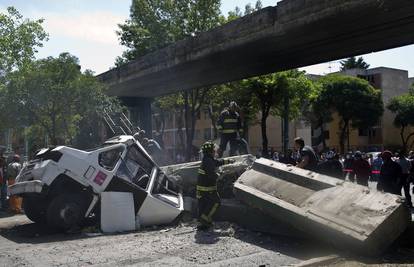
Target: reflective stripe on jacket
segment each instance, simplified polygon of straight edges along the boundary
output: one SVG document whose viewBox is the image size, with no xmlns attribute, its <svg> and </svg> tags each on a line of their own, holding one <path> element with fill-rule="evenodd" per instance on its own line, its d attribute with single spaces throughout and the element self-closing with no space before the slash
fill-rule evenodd
<svg viewBox="0 0 414 267">
<path fill-rule="evenodd" d="M 226 134 L 241 132 L 243 131 L 239 114 L 236 112 L 231 112 L 228 110 L 226 110 L 221 113 L 217 123 L 217 129 L 223 133 Z"/>
<path fill-rule="evenodd" d="M 198 175 L 197 188 L 196 186 L 197 191 L 213 191 L 217 190 L 217 186 L 216 181 L 217 183 L 218 176 L 216 172 L 217 167 L 228 163 L 227 160 L 219 159 L 215 159 L 210 155 L 204 155 L 203 159 L 202 160 L 200 168 L 198 170 Z"/>
</svg>

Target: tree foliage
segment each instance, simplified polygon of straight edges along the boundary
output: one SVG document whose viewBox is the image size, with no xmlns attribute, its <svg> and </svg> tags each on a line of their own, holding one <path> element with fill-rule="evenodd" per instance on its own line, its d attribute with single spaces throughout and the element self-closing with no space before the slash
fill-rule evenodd
<svg viewBox="0 0 414 267">
<path fill-rule="evenodd" d="M 98 137 L 99 121 L 103 108 L 110 105 L 118 105 L 115 100 L 106 96 L 104 87 L 96 80 L 91 72 L 81 73 L 77 58 L 67 53 L 63 53 L 57 58 L 50 57 L 36 61 L 28 66 L 10 74 L 10 78 L 6 88 L 2 92 L 2 100 L 8 103 L 2 103 L 3 110 L 11 120 L 10 124 L 29 126 L 32 132 L 43 133 L 47 135 L 52 145 L 65 144 L 83 146 L 92 146 L 100 141 Z"/>
<path fill-rule="evenodd" d="M 23 66 L 34 59 L 34 55 L 37 51 L 37 47 L 42 47 L 43 41 L 47 40 L 47 35 L 41 26 L 43 19 L 35 20 L 24 19 L 22 15 L 13 7 L 7 7 L 7 13 L 0 13 L 0 77 L 4 77 L 9 72 Z"/>
<path fill-rule="evenodd" d="M 242 82 L 242 86 L 247 94 L 253 96 L 252 105 L 258 107 L 257 111 L 260 111 L 261 116 L 262 146 L 262 155 L 268 155 L 267 121 L 267 117 L 271 114 L 285 117 L 289 120 L 296 119 L 301 113 L 302 115 L 303 108 L 309 97 L 312 89 L 312 82 L 305 76 L 304 72 L 296 70 L 290 70 L 261 76 L 243 80 Z M 286 102 L 288 102 L 288 106 L 286 106 Z"/>
<path fill-rule="evenodd" d="M 248 15 L 258 10 L 262 9 L 262 3 L 260 0 L 256 1 L 254 8 L 250 3 L 249 3 L 245 5 L 244 14 L 241 10 L 240 7 L 236 6 L 234 9 L 234 10 L 228 12 L 227 21 L 231 21 L 235 19 L 239 18 L 245 15 Z"/>
<path fill-rule="evenodd" d="M 326 109 L 325 112 L 336 112 L 341 119 L 340 124 L 340 144 L 341 152 L 344 152 L 345 140 L 350 127 L 357 128 L 365 128 L 375 126 L 383 113 L 383 104 L 380 91 L 374 88 L 365 80 L 349 76 L 335 75 L 330 75 L 323 77 L 320 81 L 321 85 L 321 89 L 313 107 L 320 105 L 322 108 Z M 323 110 L 319 110 L 318 113 L 324 112 Z"/>
<path fill-rule="evenodd" d="M 123 55 L 123 60 L 131 60 L 148 53 L 157 50 L 186 37 L 193 36 L 218 26 L 223 22 L 224 18 L 220 13 L 220 1 L 217 0 L 133 0 L 130 10 L 130 18 L 123 24 L 119 25 L 120 29 L 118 33 L 122 45 L 126 46 L 128 49 Z M 118 62 L 123 61 L 119 58 Z"/>
<path fill-rule="evenodd" d="M 408 146 L 410 141 L 414 136 L 414 131 L 407 134 L 405 132 L 409 126 L 414 126 L 414 93 L 410 91 L 410 93 L 398 96 L 392 98 L 387 106 L 387 108 L 395 114 L 394 125 L 400 129 L 400 135 L 403 147 L 405 151 L 413 146 L 414 141 Z"/>
<path fill-rule="evenodd" d="M 366 63 L 362 57 L 357 58 L 355 57 L 350 57 L 350 58 L 343 60 L 340 62 L 341 66 L 341 71 L 343 71 L 349 69 L 356 69 L 354 68 L 363 69 L 367 69 L 371 66 L 367 63 Z"/>
</svg>

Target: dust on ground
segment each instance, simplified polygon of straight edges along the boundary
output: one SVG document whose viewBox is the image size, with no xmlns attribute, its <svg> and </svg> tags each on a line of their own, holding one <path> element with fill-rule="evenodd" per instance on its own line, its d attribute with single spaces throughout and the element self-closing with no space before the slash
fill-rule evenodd
<svg viewBox="0 0 414 267">
<path fill-rule="evenodd" d="M 361 258 L 356 258 L 325 246 L 317 242 L 270 235 L 251 231 L 226 222 L 217 223 L 212 231 L 204 232 L 197 232 L 194 221 L 171 226 L 146 228 L 140 231 L 118 234 L 103 234 L 94 227 L 86 227 L 78 234 L 66 234 L 58 233 L 41 225 L 34 224 L 23 215 L 11 216 L 0 214 L 0 266 L 119 266 L 220 266 L 293 266 L 301 262 L 312 258 L 335 254 L 340 255 L 338 261 L 330 263 L 329 266 L 345 267 L 374 266 L 410 266 L 414 261 L 414 230 L 412 229 L 404 236 L 383 255 L 375 259 Z"/>
</svg>

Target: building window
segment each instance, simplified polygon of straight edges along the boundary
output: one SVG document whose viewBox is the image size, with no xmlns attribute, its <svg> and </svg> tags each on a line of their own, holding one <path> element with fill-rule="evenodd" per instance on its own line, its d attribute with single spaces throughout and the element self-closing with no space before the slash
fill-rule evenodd
<svg viewBox="0 0 414 267">
<path fill-rule="evenodd" d="M 205 128 L 204 131 L 204 140 L 211 140 L 211 129 L 209 128 Z"/>
<path fill-rule="evenodd" d="M 369 135 L 369 131 L 370 130 L 366 129 L 359 128 L 358 130 L 358 134 L 359 136 L 363 136 L 364 137 Z"/>
<path fill-rule="evenodd" d="M 324 132 L 324 136 L 325 140 L 329 140 L 330 138 L 330 134 L 329 130 L 325 130 Z"/>
<path fill-rule="evenodd" d="M 204 119 L 207 120 L 209 119 L 209 113 L 208 109 L 204 109 Z"/>
<path fill-rule="evenodd" d="M 196 129 L 198 130 L 195 130 L 194 139 L 198 140 L 199 139 L 201 138 L 200 134 L 200 130 Z"/>
</svg>

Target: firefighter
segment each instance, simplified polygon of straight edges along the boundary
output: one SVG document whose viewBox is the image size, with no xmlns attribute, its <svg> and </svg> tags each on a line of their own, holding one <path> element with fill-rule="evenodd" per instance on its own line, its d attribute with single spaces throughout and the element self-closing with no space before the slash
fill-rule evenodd
<svg viewBox="0 0 414 267">
<path fill-rule="evenodd" d="M 196 192 L 198 201 L 198 216 L 199 224 L 197 228 L 199 230 L 207 230 L 212 224 L 212 218 L 215 213 L 220 205 L 220 198 L 218 194 L 217 187 L 217 182 L 218 176 L 216 172 L 217 167 L 225 164 L 234 163 L 234 160 L 228 159 L 215 159 L 215 150 L 214 143 L 208 141 L 202 145 L 201 149 L 203 154 L 203 157 L 200 168 L 198 170 L 198 179 L 196 188 Z"/>
<path fill-rule="evenodd" d="M 220 147 L 218 152 L 218 156 L 221 157 L 226 149 L 227 143 L 230 142 L 230 150 L 229 155 L 234 156 L 239 144 L 239 137 L 243 136 L 243 131 L 240 117 L 238 111 L 237 113 L 238 106 L 236 102 L 232 101 L 227 109 L 222 112 L 219 117 L 217 124 L 217 129 L 221 135 L 220 142 Z"/>
</svg>

